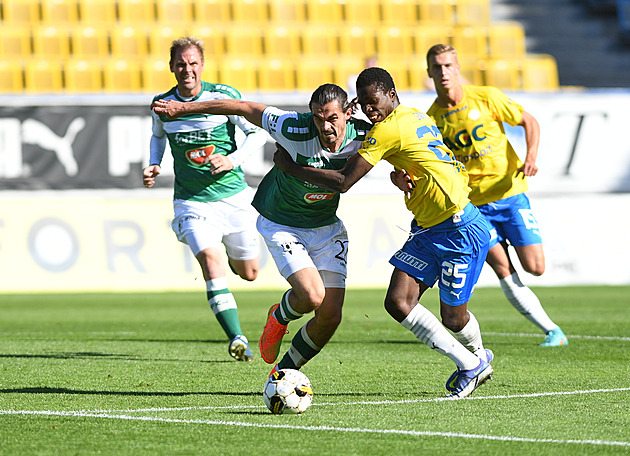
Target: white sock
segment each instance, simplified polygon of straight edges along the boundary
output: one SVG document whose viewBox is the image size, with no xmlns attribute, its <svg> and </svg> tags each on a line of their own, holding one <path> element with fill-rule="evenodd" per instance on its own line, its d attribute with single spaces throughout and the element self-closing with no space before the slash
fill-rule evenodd
<svg viewBox="0 0 630 456">
<path fill-rule="evenodd" d="M 408 329 L 421 341 L 431 348 L 448 357 L 455 362 L 460 369 L 467 370 L 476 368 L 479 364 L 479 358 L 477 357 L 467 349 L 454 337 L 429 310 L 418 303 L 401 323 L 404 327 Z"/>
<path fill-rule="evenodd" d="M 509 302 L 522 314 L 529 320 L 540 328 L 545 334 L 558 327 L 547 315 L 536 295 L 526 286 L 521 283 L 521 282 L 516 272 L 499 281 L 503 291 Z"/>
<path fill-rule="evenodd" d="M 474 315 L 469 310 L 468 312 L 470 319 L 466 326 L 461 331 L 453 333 L 456 339 L 470 351 L 480 358 L 487 361 L 487 357 L 483 343 L 479 324 Z"/>
</svg>

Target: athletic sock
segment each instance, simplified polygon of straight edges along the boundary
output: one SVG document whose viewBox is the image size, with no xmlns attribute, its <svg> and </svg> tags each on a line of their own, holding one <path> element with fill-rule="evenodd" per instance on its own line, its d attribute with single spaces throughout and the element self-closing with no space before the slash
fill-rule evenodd
<svg viewBox="0 0 630 456">
<path fill-rule="evenodd" d="M 508 301 L 523 315 L 529 320 L 540 328 L 545 334 L 558 327 L 547 315 L 536 295 L 527 286 L 523 285 L 516 272 L 500 280 L 501 287 Z"/>
<path fill-rule="evenodd" d="M 280 304 L 274 312 L 274 315 L 278 322 L 283 325 L 288 325 L 289 322 L 299 319 L 303 314 L 295 311 L 291 306 L 288 299 L 289 295 L 293 290 L 289 289 L 283 295 L 280 301 Z"/>
<path fill-rule="evenodd" d="M 235 299 L 227 286 L 227 280 L 224 276 L 206 281 L 207 295 L 209 305 L 228 338 L 231 340 L 237 335 L 242 335 L 242 332 L 238 315 L 237 306 Z"/>
<path fill-rule="evenodd" d="M 305 324 L 296 334 L 293 339 L 289 349 L 278 364 L 278 369 L 299 369 L 311 359 L 317 355 L 322 350 L 310 338 L 307 332 L 307 325 Z"/>
<path fill-rule="evenodd" d="M 476 368 L 479 364 L 479 358 L 472 353 L 461 344 L 441 323 L 429 310 L 418 303 L 401 323 L 403 327 L 408 329 L 421 341 L 431 348 L 448 357 L 455 362 L 460 369 L 467 370 Z"/>
<path fill-rule="evenodd" d="M 461 331 L 452 333 L 461 344 L 478 357 L 487 361 L 487 358 L 481 335 L 479 323 L 473 314 L 469 310 L 468 312 L 470 319 Z"/>
</svg>

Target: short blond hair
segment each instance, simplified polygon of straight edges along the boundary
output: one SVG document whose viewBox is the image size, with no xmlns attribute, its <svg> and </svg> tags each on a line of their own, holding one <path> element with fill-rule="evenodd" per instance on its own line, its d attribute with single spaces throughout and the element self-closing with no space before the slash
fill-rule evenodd
<svg viewBox="0 0 630 456">
<path fill-rule="evenodd" d="M 199 51 L 202 61 L 204 61 L 204 43 L 202 39 L 192 36 L 186 36 L 173 41 L 171 45 L 170 52 L 170 60 L 172 63 L 177 53 L 190 47 L 195 47 Z"/>
<path fill-rule="evenodd" d="M 426 58 L 427 62 L 427 69 L 429 66 L 429 61 L 431 57 L 437 56 L 445 53 L 450 51 L 454 56 L 457 61 L 457 53 L 455 49 L 451 45 L 445 44 L 435 44 L 428 50 Z"/>
</svg>

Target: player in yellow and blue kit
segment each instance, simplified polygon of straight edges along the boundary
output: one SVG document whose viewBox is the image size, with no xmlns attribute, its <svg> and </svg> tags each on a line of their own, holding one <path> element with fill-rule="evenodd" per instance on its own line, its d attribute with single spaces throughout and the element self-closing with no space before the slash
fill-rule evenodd
<svg viewBox="0 0 630 456">
<path fill-rule="evenodd" d="M 442 137 L 435 124 L 425 113 L 400 105 L 392 78 L 386 70 L 374 67 L 363 70 L 357 80 L 358 101 L 364 113 L 374 125 L 357 153 L 340 169 L 323 169 L 295 163 L 285 151 L 279 150 L 274 157 L 276 166 L 288 173 L 322 187 L 341 192 L 346 191 L 384 158 L 398 169 L 406 169 L 416 185 L 406 203 L 414 218 L 409 239 L 390 261 L 395 266 L 385 300 L 386 310 L 421 341 L 454 361 L 458 367 L 446 383 L 450 398 L 465 397 L 489 378 L 493 371 L 491 366 L 492 352 L 484 348 L 478 322 L 466 307 L 485 260 L 490 239 L 490 225 L 468 198 L 468 175 L 463 165 L 455 160 L 451 152 L 442 141 Z M 427 309 L 418 302 L 421 295 L 437 282 L 440 290 L 440 308 L 443 324 Z"/>
<path fill-rule="evenodd" d="M 534 176 L 537 172 L 536 162 L 539 139 L 539 126 L 535 118 L 497 88 L 462 85 L 459 78 L 459 66 L 455 49 L 448 45 L 439 44 L 432 47 L 427 54 L 428 74 L 434 81 L 437 98 L 426 113 L 432 117 L 442 134 L 445 144 L 454 152 L 456 159 L 465 165 L 469 175 L 470 199 L 488 219 L 493 226 L 493 235 L 487 260 L 500 280 L 501 287 L 510 302 L 516 309 L 544 332 L 547 336 L 541 346 L 559 346 L 568 344 L 568 340 L 561 329 L 548 316 L 536 295 L 521 282 L 508 255 L 508 245 L 513 246 L 525 271 L 537 276 L 544 272 L 545 261 L 538 224 L 532 212 L 529 201 L 525 193 L 528 189 L 526 176 Z M 527 149 L 525 160 L 521 161 L 506 137 L 503 122 L 524 127 Z"/>
</svg>

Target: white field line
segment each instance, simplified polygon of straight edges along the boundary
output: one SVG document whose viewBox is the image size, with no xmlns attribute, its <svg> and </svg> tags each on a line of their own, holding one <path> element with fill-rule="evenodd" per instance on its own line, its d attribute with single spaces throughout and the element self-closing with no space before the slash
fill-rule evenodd
<svg viewBox="0 0 630 456">
<path fill-rule="evenodd" d="M 610 341 L 630 341 L 630 337 L 616 336 L 599 336 L 579 335 L 567 334 L 567 337 L 569 340 L 574 339 L 599 340 Z M 494 336 L 511 337 L 544 337 L 544 334 L 540 333 L 536 334 L 524 333 L 512 333 L 490 332 L 482 331 L 482 335 Z"/>
<path fill-rule="evenodd" d="M 154 422 L 209 425 L 298 430 L 382 434 L 455 438 L 514 442 L 568 444 L 630 447 L 630 442 L 621 441 L 562 439 L 543 439 L 507 436 L 429 431 L 420 431 L 392 429 L 349 428 L 341 427 L 319 426 L 300 426 L 285 424 L 269 424 L 216 420 L 201 420 L 166 418 L 128 415 L 113 411 L 36 411 L 0 410 L 0 415 L 29 415 L 52 416 L 65 416 Z M 478 400 L 503 399 L 600 393 L 630 391 L 630 388 L 607 389 L 511 395 L 479 397 L 471 397 L 459 400 Z M 260 408 L 264 406 L 232 406 L 228 407 L 196 407 L 162 408 L 127 410 L 126 413 L 158 411 L 198 410 L 236 408 Z M 419 402 L 437 402 L 449 399 L 441 398 L 434 399 L 390 401 L 371 401 L 346 403 L 316 404 L 312 405 L 328 405 L 389 404 Z"/>
</svg>

